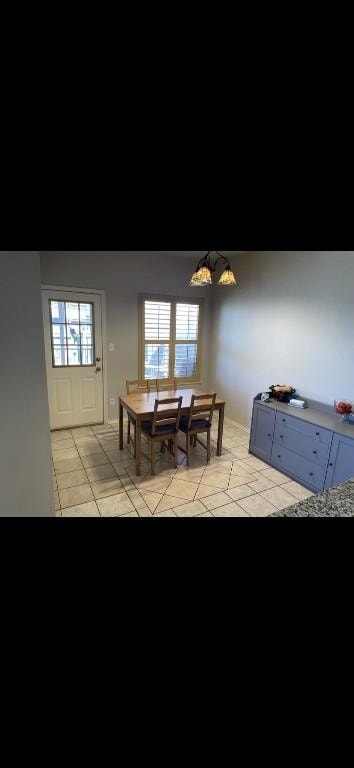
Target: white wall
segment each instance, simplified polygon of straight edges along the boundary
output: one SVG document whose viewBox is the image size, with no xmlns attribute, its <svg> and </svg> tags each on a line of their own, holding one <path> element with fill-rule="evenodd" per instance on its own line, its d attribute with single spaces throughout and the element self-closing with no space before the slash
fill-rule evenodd
<svg viewBox="0 0 354 768">
<path fill-rule="evenodd" d="M 207 385 L 209 339 L 210 293 L 205 289 L 192 289 L 188 287 L 189 280 L 196 265 L 193 260 L 161 252 L 56 252 L 41 252 L 41 275 L 43 284 L 58 285 L 105 290 L 107 307 L 107 345 L 112 341 L 115 346 L 115 352 L 106 351 L 108 379 L 108 399 L 115 397 L 124 392 L 126 379 L 133 379 L 138 377 L 138 294 L 146 292 L 191 298 L 206 296 L 204 339 L 202 354 L 202 383 Z M 112 419 L 117 418 L 117 406 L 109 406 L 108 418 Z"/>
<path fill-rule="evenodd" d="M 2 364 L 0 382 L 0 516 L 45 516 L 54 515 L 53 505 L 52 472 L 48 406 L 41 307 L 39 253 L 35 252 L 0 252 L 0 343 Z"/>
<path fill-rule="evenodd" d="M 302 396 L 332 404 L 336 397 L 354 400 L 354 252 L 292 252 L 278 253 L 248 253 L 232 259 L 232 265 L 239 279 L 239 288 L 213 288 L 211 352 L 209 363 L 210 384 L 227 400 L 226 416 L 248 427 L 250 423 L 253 396 L 273 384 L 291 384 Z"/>
</svg>

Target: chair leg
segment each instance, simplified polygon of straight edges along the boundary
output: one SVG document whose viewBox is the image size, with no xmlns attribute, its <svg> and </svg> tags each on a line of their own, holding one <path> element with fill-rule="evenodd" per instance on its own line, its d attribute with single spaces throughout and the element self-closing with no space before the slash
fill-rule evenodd
<svg viewBox="0 0 354 768">
<path fill-rule="evenodd" d="M 178 446 L 177 433 L 174 439 L 174 467 L 177 468 L 178 466 Z"/>
<path fill-rule="evenodd" d="M 198 446 L 197 445 L 197 435 L 195 435 L 194 438 L 194 447 Z"/>
<path fill-rule="evenodd" d="M 192 434 L 190 437 L 190 446 L 193 446 L 194 438 Z"/>
<path fill-rule="evenodd" d="M 165 442 L 163 441 L 162 440 L 161 445 L 160 452 L 163 453 L 165 453 Z"/>
<path fill-rule="evenodd" d="M 210 450 L 211 440 L 210 429 L 208 429 L 207 434 L 207 463 L 211 462 L 210 461 Z"/>
<path fill-rule="evenodd" d="M 186 437 L 186 449 L 187 463 L 187 467 L 189 467 L 190 463 L 190 437 L 187 432 Z"/>
<path fill-rule="evenodd" d="M 131 427 L 131 423 L 128 417 L 128 431 L 127 442 L 129 445 L 130 441 Z"/>
<path fill-rule="evenodd" d="M 134 425 L 134 458 L 136 458 L 136 429 Z"/>
<path fill-rule="evenodd" d="M 154 445 L 154 441 L 152 440 L 150 440 L 151 464 L 151 474 L 154 475 L 155 473 L 155 458 Z"/>
</svg>

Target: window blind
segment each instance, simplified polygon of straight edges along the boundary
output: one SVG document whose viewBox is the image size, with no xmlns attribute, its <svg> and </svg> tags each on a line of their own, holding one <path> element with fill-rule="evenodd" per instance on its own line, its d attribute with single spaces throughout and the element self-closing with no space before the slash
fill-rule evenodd
<svg viewBox="0 0 354 768">
<path fill-rule="evenodd" d="M 166 378 L 173 376 L 179 379 L 197 380 L 199 373 L 200 343 L 200 302 L 189 302 L 168 297 L 160 299 L 150 296 L 141 298 L 141 339 L 140 376 L 145 379 Z"/>
</svg>

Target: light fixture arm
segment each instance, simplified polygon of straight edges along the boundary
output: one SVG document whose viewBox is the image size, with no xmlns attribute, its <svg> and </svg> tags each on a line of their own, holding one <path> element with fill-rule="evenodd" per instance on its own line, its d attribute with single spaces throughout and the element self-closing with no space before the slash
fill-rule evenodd
<svg viewBox="0 0 354 768">
<path fill-rule="evenodd" d="M 215 262 L 214 267 L 212 270 L 214 273 L 216 269 L 216 265 L 221 261 L 225 264 L 227 269 L 230 269 L 230 265 L 228 259 L 224 256 L 218 252 L 216 250 L 218 257 Z"/>
</svg>

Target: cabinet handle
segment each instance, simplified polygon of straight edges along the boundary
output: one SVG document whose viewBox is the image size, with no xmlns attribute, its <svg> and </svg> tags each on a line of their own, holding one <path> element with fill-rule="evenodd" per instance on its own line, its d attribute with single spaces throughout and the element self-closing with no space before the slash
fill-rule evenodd
<svg viewBox="0 0 354 768">
<path fill-rule="evenodd" d="M 318 432 L 316 432 L 316 436 L 319 436 L 321 434 Z"/>
<path fill-rule="evenodd" d="M 309 476 L 313 476 L 314 474 L 315 473 L 311 472 L 310 471 Z"/>
<path fill-rule="evenodd" d="M 313 450 L 313 454 L 317 454 L 317 450 Z"/>
<path fill-rule="evenodd" d="M 281 455 L 279 455 L 276 457 L 280 459 L 281 457 Z"/>
<path fill-rule="evenodd" d="M 267 437 L 268 435 L 269 439 L 271 437 L 271 433 L 268 433 Z"/>
<path fill-rule="evenodd" d="M 333 463 L 329 463 L 328 466 L 331 467 L 333 466 Z"/>
<path fill-rule="evenodd" d="M 285 417 L 284 419 L 283 417 L 282 422 L 284 422 L 285 424 L 286 420 Z"/>
<path fill-rule="evenodd" d="M 282 435 L 280 435 L 280 438 L 282 439 L 285 437 Z"/>
</svg>

